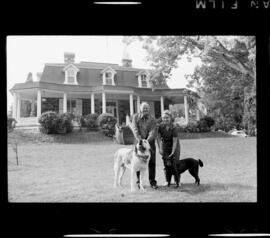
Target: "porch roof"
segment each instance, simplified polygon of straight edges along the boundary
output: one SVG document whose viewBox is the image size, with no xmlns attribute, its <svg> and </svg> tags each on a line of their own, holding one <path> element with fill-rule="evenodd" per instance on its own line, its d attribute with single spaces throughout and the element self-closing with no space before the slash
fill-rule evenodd
<svg viewBox="0 0 270 238">
<path fill-rule="evenodd" d="M 177 88 L 171 89 L 169 88 L 152 90 L 151 88 L 141 88 L 130 86 L 114 86 L 110 85 L 94 86 L 69 85 L 64 85 L 66 84 L 60 85 L 55 83 L 39 82 L 27 82 L 23 83 L 18 83 L 13 86 L 10 90 L 11 93 L 18 91 L 23 92 L 23 90 L 27 90 L 31 89 L 35 90 L 40 89 L 57 91 L 61 92 L 92 93 L 102 93 L 107 91 L 117 93 L 133 93 L 140 96 L 164 96 L 173 98 L 182 97 L 187 93 L 184 91 L 188 91 L 195 97 L 199 98 L 199 95 L 195 92 L 192 91 L 185 88 Z"/>
</svg>

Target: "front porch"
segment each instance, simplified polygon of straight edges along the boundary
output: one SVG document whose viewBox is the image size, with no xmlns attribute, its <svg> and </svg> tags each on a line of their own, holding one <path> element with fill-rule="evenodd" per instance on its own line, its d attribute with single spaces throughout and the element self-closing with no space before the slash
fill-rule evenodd
<svg viewBox="0 0 270 238">
<path fill-rule="evenodd" d="M 49 111 L 53 111 L 60 113 L 70 112 L 76 115 L 86 115 L 92 113 L 100 114 L 105 112 L 110 113 L 117 118 L 117 123 L 121 125 L 129 123 L 129 117 L 138 112 L 139 108 L 141 102 L 145 101 L 149 103 L 151 110 L 151 114 L 158 118 L 159 118 L 164 110 L 168 109 L 178 114 L 181 114 L 187 124 L 189 120 L 189 108 L 187 96 L 172 89 L 165 91 L 140 90 L 130 88 L 126 89 L 116 89 L 104 88 L 101 90 L 97 90 L 90 92 L 72 92 L 43 89 L 36 89 L 18 90 L 13 92 L 14 101 L 13 106 L 13 118 L 17 120 L 16 128 L 39 127 L 38 118 L 43 112 Z"/>
</svg>

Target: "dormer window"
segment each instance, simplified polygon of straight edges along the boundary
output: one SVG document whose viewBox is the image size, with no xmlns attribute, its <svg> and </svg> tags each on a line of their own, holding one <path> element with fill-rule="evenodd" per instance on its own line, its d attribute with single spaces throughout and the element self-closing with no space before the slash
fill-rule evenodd
<svg viewBox="0 0 270 238">
<path fill-rule="evenodd" d="M 77 85 L 78 84 L 77 79 L 77 74 L 79 71 L 79 69 L 72 64 L 71 64 L 67 66 L 62 70 L 65 72 L 65 79 L 64 84 L 73 84 Z"/>
<path fill-rule="evenodd" d="M 141 87 L 147 87 L 148 86 L 147 81 L 147 76 L 145 75 L 141 75 Z"/>
<path fill-rule="evenodd" d="M 101 71 L 102 77 L 102 84 L 105 85 L 115 85 L 115 76 L 117 72 L 109 66 L 107 67 Z"/>
<path fill-rule="evenodd" d="M 76 76 L 76 72 L 72 69 L 68 69 L 66 73 L 67 73 L 67 83 L 74 84 L 76 79 L 75 76 Z"/>
<path fill-rule="evenodd" d="M 111 72 L 107 72 L 106 74 L 105 72 L 105 76 L 106 80 L 105 78 L 106 84 L 107 85 L 113 85 L 113 77 L 112 79 L 113 74 Z"/>
<path fill-rule="evenodd" d="M 146 72 L 142 71 L 137 74 L 138 78 L 138 87 L 148 88 L 150 87 L 149 78 L 149 74 Z"/>
</svg>

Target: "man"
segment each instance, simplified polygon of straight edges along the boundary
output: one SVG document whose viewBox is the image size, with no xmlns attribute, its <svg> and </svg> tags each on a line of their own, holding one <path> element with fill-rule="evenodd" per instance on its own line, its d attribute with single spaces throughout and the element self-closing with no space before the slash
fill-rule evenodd
<svg viewBox="0 0 270 238">
<path fill-rule="evenodd" d="M 140 112 L 134 115 L 132 119 L 131 127 L 133 131 L 135 138 L 137 142 L 141 139 L 147 139 L 151 147 L 151 155 L 149 163 L 149 181 L 152 188 L 157 189 L 157 183 L 155 179 L 156 155 L 155 136 L 156 138 L 156 123 L 155 119 L 150 113 L 150 107 L 148 103 L 144 102 L 140 105 Z M 137 184 L 139 184 L 139 172 L 137 172 L 137 177 L 138 179 Z"/>
</svg>

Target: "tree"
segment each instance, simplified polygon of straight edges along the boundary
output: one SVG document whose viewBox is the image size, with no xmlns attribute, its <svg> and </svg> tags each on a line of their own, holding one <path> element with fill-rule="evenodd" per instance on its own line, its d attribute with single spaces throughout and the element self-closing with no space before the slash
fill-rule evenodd
<svg viewBox="0 0 270 238">
<path fill-rule="evenodd" d="M 238 72 L 249 76 L 255 80 L 256 76 L 255 62 L 256 50 L 255 37 L 251 36 L 230 36 L 232 37 L 224 36 L 127 36 L 122 40 L 126 44 L 131 44 L 134 40 L 139 40 L 143 42 L 143 47 L 148 53 L 147 59 L 155 69 L 155 73 L 151 80 L 156 81 L 165 80 L 171 76 L 171 69 L 177 67 L 178 62 L 183 56 L 187 56 L 188 58 L 195 57 L 200 57 L 203 62 L 206 63 L 216 62 L 217 64 L 222 63 Z M 155 75 L 160 75 L 161 73 L 163 77 L 157 78 Z"/>
<path fill-rule="evenodd" d="M 193 57 L 198 57 L 202 60 L 202 65 L 197 67 L 192 75 L 185 76 L 189 82 L 187 86 L 196 90 L 207 105 L 216 121 L 220 121 L 215 125 L 222 125 L 222 127 L 228 129 L 233 126 L 239 127 L 245 125 L 250 125 L 254 128 L 256 107 L 256 47 L 255 37 L 251 36 L 138 36 L 134 37 L 124 37 L 123 43 L 130 44 L 135 40 L 139 40 L 143 42 L 143 47 L 148 53 L 147 59 L 151 64 L 154 69 L 152 74 L 151 81 L 155 82 L 153 85 L 166 81 L 171 75 L 171 69 L 176 68 L 179 60 L 185 56 L 189 59 Z M 161 75 L 164 77 L 156 77 L 156 75 Z"/>
</svg>

